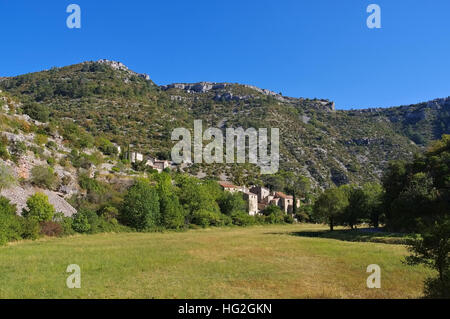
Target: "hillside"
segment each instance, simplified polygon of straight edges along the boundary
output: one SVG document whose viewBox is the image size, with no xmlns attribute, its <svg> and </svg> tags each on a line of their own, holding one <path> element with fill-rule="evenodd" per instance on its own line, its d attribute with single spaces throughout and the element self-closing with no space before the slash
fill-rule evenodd
<svg viewBox="0 0 450 319">
<path fill-rule="evenodd" d="M 194 119 L 203 119 L 204 126 L 227 127 L 280 127 L 280 165 L 283 170 L 294 171 L 310 178 L 316 186 L 327 187 L 334 184 L 339 185 L 351 182 L 359 183 L 379 178 L 388 161 L 396 159 L 409 159 L 430 141 L 450 132 L 450 98 L 413 105 L 380 109 L 348 111 L 338 111 L 334 109 L 334 103 L 327 100 L 285 97 L 280 94 L 250 86 L 232 83 L 213 83 L 177 84 L 158 86 L 147 75 L 134 72 L 116 62 L 103 60 L 96 62 L 90 62 L 9 78 L 0 78 L 0 88 L 22 104 L 21 110 L 36 119 L 47 120 L 56 125 L 68 125 L 74 122 L 85 129 L 87 134 L 97 137 L 104 137 L 117 144 L 147 154 L 169 159 L 172 144 L 170 137 L 172 130 L 177 127 L 192 128 Z M 259 181 L 258 169 L 251 165 L 193 165 L 188 171 L 199 176 L 227 177 L 239 183 Z"/>
</svg>

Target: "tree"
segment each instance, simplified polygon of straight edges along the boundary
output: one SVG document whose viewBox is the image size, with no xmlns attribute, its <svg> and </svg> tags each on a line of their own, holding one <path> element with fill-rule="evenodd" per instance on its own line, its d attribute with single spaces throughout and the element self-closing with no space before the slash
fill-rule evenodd
<svg viewBox="0 0 450 319">
<path fill-rule="evenodd" d="M 185 216 L 183 208 L 179 202 L 178 197 L 174 194 L 162 194 L 160 197 L 160 210 L 161 212 L 160 225 L 166 228 L 173 229 L 178 229 L 183 227 L 185 223 Z"/>
<path fill-rule="evenodd" d="M 285 190 L 293 196 L 293 214 L 296 215 L 297 211 L 297 197 L 304 195 L 309 192 L 310 188 L 310 183 L 309 179 L 303 176 L 298 176 L 291 172 L 289 172 L 284 174 L 285 182 Z"/>
<path fill-rule="evenodd" d="M 384 193 L 383 189 L 381 185 L 377 183 L 367 183 L 363 185 L 363 191 L 366 197 L 366 207 L 367 211 L 366 214 L 369 218 L 372 226 L 378 229 L 380 222 L 384 222 L 384 218 L 383 199 Z"/>
<path fill-rule="evenodd" d="M 361 223 L 363 219 L 367 217 L 368 207 L 367 198 L 365 193 L 362 188 L 355 186 L 351 186 L 349 190 L 348 199 L 348 203 L 347 207 L 343 210 L 342 220 L 343 224 L 350 226 L 352 230 L 356 225 Z"/>
<path fill-rule="evenodd" d="M 425 283 L 425 296 L 431 298 L 450 298 L 450 218 L 446 217 L 444 219 L 436 220 L 433 225 L 427 226 L 421 224 L 422 230 L 420 236 L 411 241 L 409 249 L 412 254 L 406 258 L 406 263 L 412 265 L 423 264 L 428 267 L 437 270 L 438 274 L 438 278 L 428 278 Z"/>
<path fill-rule="evenodd" d="M 151 186 L 148 180 L 144 179 L 138 179 L 133 186 L 130 187 L 124 199 L 120 214 L 120 220 L 126 225 L 135 228 L 140 231 L 152 229 L 157 226 L 160 219 L 160 208 L 159 197 L 155 188 Z"/>
<path fill-rule="evenodd" d="M 321 194 L 317 200 L 314 205 L 314 213 L 320 218 L 325 221 L 326 220 L 330 227 L 330 231 L 333 231 L 336 223 L 339 216 L 343 214 L 344 210 L 348 204 L 348 199 L 345 193 L 342 188 L 331 188 L 326 190 Z"/>
<path fill-rule="evenodd" d="M 27 203 L 27 208 L 23 210 L 22 215 L 26 218 L 35 220 L 40 223 L 40 222 L 44 222 L 51 221 L 54 215 L 55 211 L 54 207 L 49 202 L 47 195 L 38 192 L 28 198 Z"/>
<path fill-rule="evenodd" d="M 264 216 L 264 221 L 267 223 L 272 224 L 276 224 L 283 223 L 285 219 L 285 213 L 276 205 L 269 205 L 261 212 Z"/>
<path fill-rule="evenodd" d="M 16 206 L 11 204 L 9 200 L 4 197 L 0 196 L 0 246 L 8 242 L 8 241 L 17 240 L 21 239 L 21 228 L 20 217 L 16 215 Z"/>
<path fill-rule="evenodd" d="M 241 193 L 240 192 L 236 193 L 232 193 L 224 191 L 218 201 L 220 209 L 222 213 L 223 214 L 231 216 L 232 212 L 246 212 L 246 203 Z"/>
</svg>

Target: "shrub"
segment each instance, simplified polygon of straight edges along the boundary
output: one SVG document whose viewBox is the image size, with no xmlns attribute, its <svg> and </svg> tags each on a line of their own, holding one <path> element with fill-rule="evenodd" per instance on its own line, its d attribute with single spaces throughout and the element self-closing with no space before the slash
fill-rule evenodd
<svg viewBox="0 0 450 319">
<path fill-rule="evenodd" d="M 148 230 L 157 226 L 160 219 L 160 210 L 159 197 L 154 187 L 151 186 L 148 180 L 142 179 L 138 179 L 133 186 L 130 187 L 124 199 L 122 207 L 120 211 L 120 219 L 123 223 L 123 224 L 134 228 L 141 231 L 144 230 Z"/>
<path fill-rule="evenodd" d="M 16 183 L 16 179 L 12 171 L 8 166 L 1 164 L 0 165 L 0 190 L 6 188 L 8 188 L 12 186 Z"/>
<path fill-rule="evenodd" d="M 219 198 L 218 203 L 222 214 L 229 215 L 234 211 L 245 211 L 247 206 L 245 202 L 241 193 L 237 193 L 223 192 L 222 196 Z"/>
<path fill-rule="evenodd" d="M 107 206 L 103 208 L 101 212 L 101 217 L 105 219 L 106 221 L 110 221 L 118 218 L 119 214 L 118 209 L 114 207 L 108 206 Z"/>
<path fill-rule="evenodd" d="M 10 156 L 8 150 L 7 151 L 8 142 L 7 138 L 3 136 L 1 136 L 0 139 L 0 158 L 5 159 L 3 160 L 8 160 Z"/>
<path fill-rule="evenodd" d="M 196 211 L 192 214 L 192 223 L 203 227 L 214 226 L 222 226 L 231 224 L 231 218 L 228 216 L 221 214 L 222 213 L 213 212 L 203 209 Z"/>
<path fill-rule="evenodd" d="M 58 181 L 58 178 L 51 167 L 45 166 L 35 166 L 31 171 L 32 176 L 31 180 L 34 185 L 41 187 L 50 189 L 54 189 Z"/>
<path fill-rule="evenodd" d="M 23 210 L 22 215 L 27 219 L 31 219 L 35 220 L 40 223 L 40 222 L 44 222 L 51 221 L 55 213 L 54 207 L 49 203 L 47 195 L 38 192 L 28 198 L 27 203 L 27 208 Z"/>
<path fill-rule="evenodd" d="M 50 113 L 50 111 L 48 107 L 44 105 L 33 102 L 34 103 L 25 104 L 23 108 L 23 111 L 32 118 L 41 122 L 48 122 Z"/>
<path fill-rule="evenodd" d="M 284 219 L 286 215 L 285 214 L 278 206 L 274 205 L 268 205 L 262 212 L 264 216 L 264 221 L 267 223 L 271 224 L 275 224 L 284 223 L 285 219 Z"/>
<path fill-rule="evenodd" d="M 43 235 L 53 237 L 60 237 L 63 233 L 63 227 L 58 223 L 51 221 L 47 221 L 45 222 L 41 222 L 40 225 L 40 234 Z"/>
<path fill-rule="evenodd" d="M 184 226 L 185 222 L 185 216 L 183 208 L 180 204 L 177 196 L 173 194 L 168 195 L 164 194 L 160 198 L 160 214 L 161 216 L 160 221 L 160 225 L 166 228 L 173 229 L 178 229 Z"/>
<path fill-rule="evenodd" d="M 61 225 L 62 229 L 62 235 L 71 235 L 75 233 L 75 232 L 72 227 L 73 220 L 74 219 L 70 217 L 66 217 L 63 213 L 59 212 L 54 214 L 53 221 Z"/>
<path fill-rule="evenodd" d="M 34 139 L 35 144 L 39 145 L 40 146 L 45 145 L 48 141 L 48 137 L 44 135 L 40 134 L 36 134 L 35 138 Z"/>
<path fill-rule="evenodd" d="M 284 222 L 289 224 L 293 224 L 294 223 L 294 219 L 292 215 L 288 214 L 284 216 Z"/>
<path fill-rule="evenodd" d="M 234 212 L 231 214 L 232 222 L 234 225 L 241 226 L 248 226 L 256 224 L 256 222 L 257 222 L 255 217 L 250 215 L 249 214 L 244 212 L 238 211 L 239 212 Z"/>
<path fill-rule="evenodd" d="M 79 233 L 85 233 L 89 232 L 91 228 L 88 218 L 83 211 L 80 211 L 73 215 L 72 229 Z"/>
<path fill-rule="evenodd" d="M 8 242 L 13 240 L 17 240 L 21 239 L 21 228 L 20 217 L 16 215 L 16 205 L 11 205 L 9 200 L 4 197 L 0 197 L 0 245 L 3 245 Z"/>
<path fill-rule="evenodd" d="M 40 237 L 40 227 L 39 222 L 35 219 L 22 218 L 21 220 L 20 218 L 21 224 L 21 237 L 25 239 L 30 239 L 34 240 Z"/>
</svg>

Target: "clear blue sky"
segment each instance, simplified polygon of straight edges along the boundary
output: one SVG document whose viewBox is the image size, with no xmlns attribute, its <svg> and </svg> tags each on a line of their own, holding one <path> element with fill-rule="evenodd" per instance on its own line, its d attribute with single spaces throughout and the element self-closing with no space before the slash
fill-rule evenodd
<svg viewBox="0 0 450 319">
<path fill-rule="evenodd" d="M 234 0 L 154 1 L 58 0 L 50 1 L 0 0 L 0 76 L 9 76 L 103 58 L 118 60 L 140 73 L 148 73 L 157 84 L 205 81 L 248 83 L 295 97 L 326 98 L 333 100 L 340 109 L 389 106 L 413 103 L 450 95 L 450 0 L 308 0 Z M 82 11 L 82 29 L 76 30 L 66 28 L 66 7 L 71 3 L 80 4 Z M 372 3 L 380 4 L 382 11 L 382 29 L 368 29 L 366 25 L 366 7 Z"/>
</svg>

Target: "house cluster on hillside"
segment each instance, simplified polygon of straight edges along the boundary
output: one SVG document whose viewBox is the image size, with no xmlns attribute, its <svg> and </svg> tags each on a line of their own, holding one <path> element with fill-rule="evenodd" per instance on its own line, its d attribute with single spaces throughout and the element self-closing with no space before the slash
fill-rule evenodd
<svg viewBox="0 0 450 319">
<path fill-rule="evenodd" d="M 149 156 L 144 156 L 143 154 L 135 152 L 131 152 L 133 153 L 130 153 L 130 159 L 131 163 L 141 162 L 145 161 L 145 165 L 156 170 L 160 173 L 166 168 L 170 168 L 172 164 L 170 161 L 166 160 L 160 160 L 156 158 Z"/>
<path fill-rule="evenodd" d="M 168 168 L 172 168 L 170 167 L 174 164 L 170 161 L 166 160 L 160 160 L 156 158 L 149 156 L 144 156 L 143 154 L 136 152 L 130 152 L 129 155 L 129 159 L 131 163 L 135 163 L 144 162 L 145 160 L 145 165 L 156 170 L 160 173 L 165 169 Z M 122 154 L 122 150 L 120 146 L 115 146 L 117 147 L 118 154 Z"/>
<path fill-rule="evenodd" d="M 253 215 L 260 214 L 267 206 L 271 205 L 275 205 L 279 207 L 286 213 L 293 213 L 294 201 L 293 196 L 284 194 L 283 192 L 275 192 L 271 191 L 267 188 L 258 186 L 253 186 L 249 188 L 242 186 L 237 186 L 225 181 L 222 181 L 218 183 L 224 190 L 232 193 L 239 192 L 243 194 L 244 199 L 248 205 L 248 214 Z M 300 201 L 298 198 L 296 201 L 296 208 L 300 207 Z"/>
</svg>

